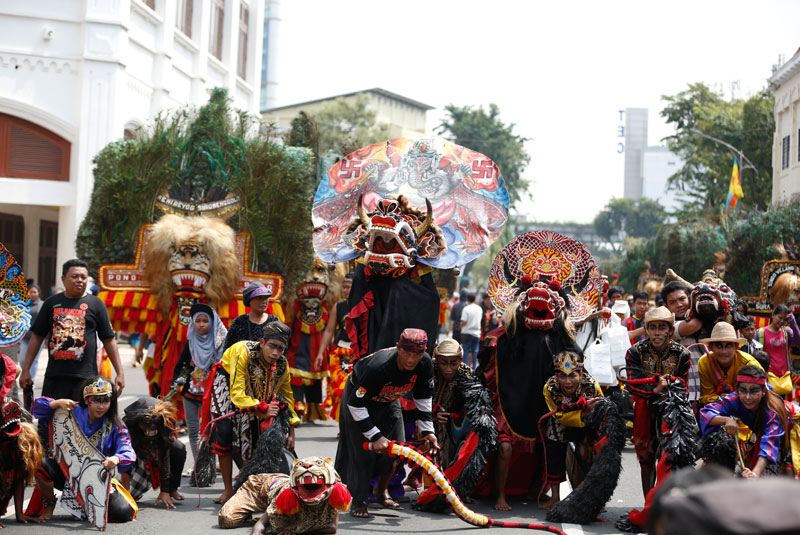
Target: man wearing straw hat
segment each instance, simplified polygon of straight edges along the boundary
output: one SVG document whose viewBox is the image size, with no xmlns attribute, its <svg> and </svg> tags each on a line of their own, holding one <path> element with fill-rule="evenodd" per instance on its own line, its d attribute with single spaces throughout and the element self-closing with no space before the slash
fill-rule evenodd
<svg viewBox="0 0 800 535">
<path fill-rule="evenodd" d="M 700 377 L 700 405 L 705 405 L 715 401 L 719 398 L 733 392 L 736 385 L 736 377 L 739 369 L 747 365 L 753 365 L 762 368 L 755 358 L 739 349 L 746 343 L 746 339 L 737 337 L 734 327 L 726 322 L 718 322 L 713 328 L 710 338 L 701 339 L 701 343 L 707 345 L 710 351 L 699 359 L 698 370 Z"/>
<path fill-rule="evenodd" d="M 634 406 L 633 441 L 637 458 L 640 464 L 643 493 L 645 497 L 654 484 L 654 472 L 655 452 L 658 442 L 659 430 L 655 408 L 650 405 L 668 385 L 668 377 L 672 376 L 687 381 L 691 358 L 688 350 L 672 339 L 674 332 L 674 314 L 663 305 L 647 312 L 644 319 L 646 338 L 630 347 L 626 356 L 629 379 L 643 379 L 655 375 L 659 375 L 659 381 L 656 385 L 637 384 L 637 393 L 634 397 Z"/>
</svg>

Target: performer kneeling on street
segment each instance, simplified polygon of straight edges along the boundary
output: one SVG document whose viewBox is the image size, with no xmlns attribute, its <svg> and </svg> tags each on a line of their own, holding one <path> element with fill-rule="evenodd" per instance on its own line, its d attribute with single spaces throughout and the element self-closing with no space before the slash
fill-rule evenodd
<svg viewBox="0 0 800 535">
<path fill-rule="evenodd" d="M 223 358 L 212 379 L 213 388 L 205 393 L 210 397 L 210 413 L 214 418 L 239 409 L 253 407 L 264 401 L 271 403 L 280 398 L 290 409 L 290 426 L 286 442 L 286 448 L 293 451 L 295 438 L 294 428 L 300 421 L 294 410 L 294 399 L 291 387 L 289 368 L 285 353 L 291 332 L 289 327 L 280 321 L 273 321 L 264 325 L 260 342 L 246 341 L 237 342 L 225 351 Z M 268 422 L 278 415 L 279 407 L 276 402 L 265 411 L 238 414 L 216 422 L 216 440 L 213 450 L 219 457 L 224 486 L 223 494 L 215 499 L 215 503 L 225 503 L 234 493 L 232 479 L 232 467 L 234 454 L 238 454 L 237 462 L 241 466 L 250 460 L 259 437 Z"/>
<path fill-rule="evenodd" d="M 352 517 L 369 518 L 366 503 L 370 488 L 370 478 L 377 474 L 380 478 L 374 492 L 383 507 L 396 509 L 401 507 L 387 495 L 387 486 L 392 474 L 393 459 L 384 455 L 391 441 L 405 442 L 401 408 L 398 400 L 411 390 L 416 407 L 416 418 L 424 439 L 430 443 L 432 456 L 439 448 L 434 432 L 431 412 L 434 381 L 432 360 L 425 350 L 427 346 L 427 335 L 424 330 L 408 328 L 402 332 L 395 348 L 383 349 L 363 358 L 356 363 L 344 389 L 343 400 L 346 410 L 342 410 L 340 417 L 340 437 L 336 458 L 336 469 L 353 496 Z M 373 451 L 366 451 L 363 446 L 365 440 L 370 442 Z"/>
<path fill-rule="evenodd" d="M 488 391 L 473 374 L 469 365 L 462 361 L 463 351 L 460 344 L 452 338 L 445 338 L 434 348 L 434 372 L 435 388 L 433 396 L 433 414 L 435 433 L 440 446 L 439 454 L 434 458 L 450 481 L 453 488 L 463 500 L 467 500 L 484 473 L 487 458 L 496 447 L 497 425 Z M 450 505 L 436 485 L 431 485 L 417 498 L 416 507 L 425 511 L 444 512 L 450 509 Z M 415 470 L 423 473 L 419 466 Z"/>
<path fill-rule="evenodd" d="M 748 365 L 738 370 L 736 381 L 736 390 L 718 401 L 704 406 L 700 412 L 700 423 L 704 436 L 723 430 L 727 434 L 738 440 L 740 429 L 738 419 L 748 426 L 752 433 L 752 437 L 741 444 L 744 466 L 741 476 L 748 479 L 757 478 L 765 474 L 775 475 L 779 472 L 787 450 L 784 438 L 787 421 L 787 413 L 783 400 L 776 394 L 767 389 L 767 376 L 760 366 Z"/>
<path fill-rule="evenodd" d="M 583 369 L 583 359 L 578 353 L 571 351 L 562 351 L 554 356 L 555 375 L 546 382 L 543 392 L 548 407 L 552 412 L 564 404 L 586 400 L 583 408 L 567 412 L 557 412 L 545 421 L 546 479 L 551 491 L 550 499 L 540 505 L 540 509 L 550 509 L 560 501 L 560 483 L 566 480 L 566 462 L 567 446 L 570 441 L 576 445 L 576 457 L 583 459 L 591 459 L 593 445 L 586 444 L 584 429 L 585 424 L 584 420 L 597 402 L 603 395 L 601 387 L 588 372 Z"/>
<path fill-rule="evenodd" d="M 139 501 L 150 488 L 161 488 L 154 504 L 163 503 L 168 510 L 176 507 L 172 500 L 182 501 L 184 498 L 178 491 L 187 454 L 185 446 L 177 437 L 177 419 L 176 410 L 172 404 L 150 397 L 145 397 L 137 400 L 125 408 L 124 422 L 128 428 L 137 460 L 129 472 L 122 475 L 122 483 L 128 489 L 135 500 Z"/>
<path fill-rule="evenodd" d="M 89 442 L 105 456 L 103 466 L 112 473 L 116 467 L 122 472 L 129 470 L 136 459 L 127 428 L 118 416 L 117 398 L 110 379 L 98 377 L 85 381 L 82 389 L 83 395 L 80 403 L 67 399 L 54 400 L 47 397 L 37 398 L 34 403 L 33 414 L 41 422 L 49 422 L 56 409 L 62 408 L 71 411 L 80 429 Z M 61 469 L 56 461 L 50 458 L 43 463 L 36 475 L 36 481 L 42 495 L 43 511 L 41 518 L 45 521 L 51 519 L 56 503 L 54 488 L 63 489 L 66 481 Z M 108 502 L 108 520 L 114 522 L 125 522 L 133 518 L 134 512 L 123 495 L 113 487 Z"/>
</svg>

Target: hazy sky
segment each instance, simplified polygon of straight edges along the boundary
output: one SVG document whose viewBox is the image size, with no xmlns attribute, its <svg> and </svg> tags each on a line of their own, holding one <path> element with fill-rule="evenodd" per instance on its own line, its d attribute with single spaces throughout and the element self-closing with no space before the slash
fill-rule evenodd
<svg viewBox="0 0 800 535">
<path fill-rule="evenodd" d="M 438 126 L 444 105 L 499 105 L 503 121 L 516 123 L 516 133 L 531 139 L 526 146 L 532 161 L 523 175 L 532 182 L 532 201 L 524 203 L 519 210 L 540 221 L 567 220 L 590 221 L 611 197 L 623 196 L 623 155 L 616 153 L 620 109 L 643 106 L 649 109 L 649 144 L 654 145 L 671 132 L 659 116 L 662 95 L 672 95 L 699 81 L 721 88 L 729 95 L 732 81 L 739 81 L 739 95 L 747 96 L 763 88 L 780 53 L 788 60 L 800 46 L 800 1 L 581 1 L 559 2 L 490 0 L 486 1 L 281 0 L 281 20 L 277 64 L 278 106 L 370 88 L 380 87 L 438 108 L 428 113 L 428 129 Z"/>
</svg>

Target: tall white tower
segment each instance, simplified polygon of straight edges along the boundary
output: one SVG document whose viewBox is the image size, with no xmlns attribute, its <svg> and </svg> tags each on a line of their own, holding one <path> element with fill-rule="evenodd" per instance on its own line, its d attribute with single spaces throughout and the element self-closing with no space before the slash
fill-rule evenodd
<svg viewBox="0 0 800 535">
<path fill-rule="evenodd" d="M 275 106 L 278 81 L 276 79 L 279 35 L 280 15 L 280 0 L 264 0 L 264 29 L 260 95 L 260 110 L 264 111 Z"/>
</svg>

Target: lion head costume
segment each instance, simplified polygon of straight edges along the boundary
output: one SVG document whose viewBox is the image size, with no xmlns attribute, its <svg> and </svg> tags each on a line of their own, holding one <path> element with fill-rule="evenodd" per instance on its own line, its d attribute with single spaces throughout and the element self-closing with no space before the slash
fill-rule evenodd
<svg viewBox="0 0 800 535">
<path fill-rule="evenodd" d="M 784 304 L 791 309 L 792 314 L 800 314 L 800 277 L 792 271 L 788 271 L 778 276 L 769 291 L 770 304 L 774 307 L 780 304 Z"/>
<path fill-rule="evenodd" d="M 178 289 L 185 288 L 205 293 L 208 303 L 216 309 L 232 299 L 238 288 L 239 263 L 234 250 L 234 230 L 219 219 L 203 217 L 182 217 L 175 215 L 166 215 L 153 225 L 149 240 L 143 252 L 143 257 L 145 264 L 144 275 L 157 299 L 159 311 L 164 317 L 168 315 L 174 294 Z"/>
</svg>

